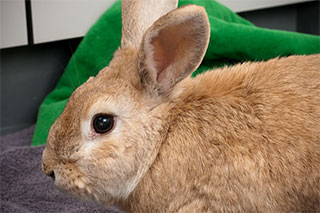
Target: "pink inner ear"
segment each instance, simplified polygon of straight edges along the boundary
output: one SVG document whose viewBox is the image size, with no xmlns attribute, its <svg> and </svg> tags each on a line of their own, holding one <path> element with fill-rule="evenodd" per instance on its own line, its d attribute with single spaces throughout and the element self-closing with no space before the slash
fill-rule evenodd
<svg viewBox="0 0 320 213">
<path fill-rule="evenodd" d="M 187 52 L 192 50 L 196 42 L 195 41 L 194 36 L 195 32 L 192 32 L 192 27 L 188 26 L 190 21 L 186 21 L 175 25 L 168 26 L 163 29 L 152 39 L 151 44 L 153 47 L 153 59 L 156 65 L 157 75 L 157 82 L 160 83 L 168 76 L 167 69 L 170 65 L 174 65 L 175 63 L 180 62 L 184 63 L 184 60 L 188 60 L 188 58 L 184 56 L 189 53 Z M 170 71 L 176 76 L 183 72 L 183 67 L 177 68 Z M 191 63 L 189 62 L 185 61 L 185 63 Z"/>
<path fill-rule="evenodd" d="M 177 45 L 178 44 L 172 44 L 170 37 L 173 35 L 169 35 L 170 33 L 166 34 L 162 32 L 165 30 L 163 30 L 159 32 L 159 34 L 154 38 L 153 39 L 152 44 L 154 48 L 154 52 L 153 59 L 154 60 L 157 72 L 157 82 L 162 82 L 166 75 L 165 70 L 171 63 L 172 65 L 175 55 L 175 49 Z"/>
</svg>

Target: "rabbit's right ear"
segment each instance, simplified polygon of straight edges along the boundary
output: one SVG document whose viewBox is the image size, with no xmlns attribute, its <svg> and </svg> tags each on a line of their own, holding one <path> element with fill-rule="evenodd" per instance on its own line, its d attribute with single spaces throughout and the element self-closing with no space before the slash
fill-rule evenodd
<svg viewBox="0 0 320 213">
<path fill-rule="evenodd" d="M 170 12 L 156 21 L 147 31 L 144 36 L 139 50 L 138 65 L 139 73 L 141 81 L 145 89 L 152 95 L 165 96 L 169 96 L 176 83 L 177 83 L 191 74 L 200 64 L 205 54 L 209 41 L 210 31 L 210 27 L 207 15 L 205 9 L 202 7 L 194 5 L 189 5 L 177 9 Z"/>
</svg>

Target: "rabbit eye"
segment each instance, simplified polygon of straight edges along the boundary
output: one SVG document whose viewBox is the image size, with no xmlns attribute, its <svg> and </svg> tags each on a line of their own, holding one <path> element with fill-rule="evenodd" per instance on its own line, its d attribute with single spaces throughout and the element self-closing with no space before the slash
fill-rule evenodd
<svg viewBox="0 0 320 213">
<path fill-rule="evenodd" d="M 94 116 L 93 122 L 92 124 L 94 129 L 96 133 L 103 134 L 108 132 L 113 129 L 114 123 L 114 117 L 112 115 L 106 114 L 98 114 Z"/>
</svg>

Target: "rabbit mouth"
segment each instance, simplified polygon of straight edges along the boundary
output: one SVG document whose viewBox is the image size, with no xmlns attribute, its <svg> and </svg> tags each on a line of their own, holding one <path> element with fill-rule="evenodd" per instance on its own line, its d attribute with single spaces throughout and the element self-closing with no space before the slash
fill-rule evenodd
<svg viewBox="0 0 320 213">
<path fill-rule="evenodd" d="M 93 192 L 92 187 L 88 183 L 86 179 L 74 166 L 70 165 L 64 165 L 65 168 L 60 168 L 55 170 L 55 176 L 54 183 L 56 186 L 60 191 L 77 197 L 88 198 L 92 200 L 96 200 L 97 199 Z"/>
<path fill-rule="evenodd" d="M 81 178 L 72 179 L 68 178 L 61 180 L 62 179 L 57 177 L 56 181 L 55 179 L 55 184 L 56 186 L 59 190 L 60 191 L 79 198 L 89 200 L 93 200 L 97 202 L 99 202 L 99 200 L 97 196 L 93 193 L 93 191 L 89 185 L 85 183 L 85 181 Z"/>
</svg>

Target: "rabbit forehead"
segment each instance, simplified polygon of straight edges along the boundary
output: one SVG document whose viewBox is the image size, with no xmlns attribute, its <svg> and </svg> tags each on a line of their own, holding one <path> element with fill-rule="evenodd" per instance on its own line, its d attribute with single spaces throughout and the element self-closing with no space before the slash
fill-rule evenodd
<svg viewBox="0 0 320 213">
<path fill-rule="evenodd" d="M 86 120 L 91 118 L 96 114 L 100 113 L 116 115 L 120 115 L 124 116 L 132 111 L 135 106 L 139 104 L 139 98 L 137 95 L 133 96 L 134 91 L 130 91 L 129 87 L 125 90 L 124 90 L 116 92 L 117 91 L 111 92 L 107 91 L 106 94 L 95 95 L 94 97 L 89 98 L 88 102 L 84 108 L 81 120 Z"/>
</svg>

